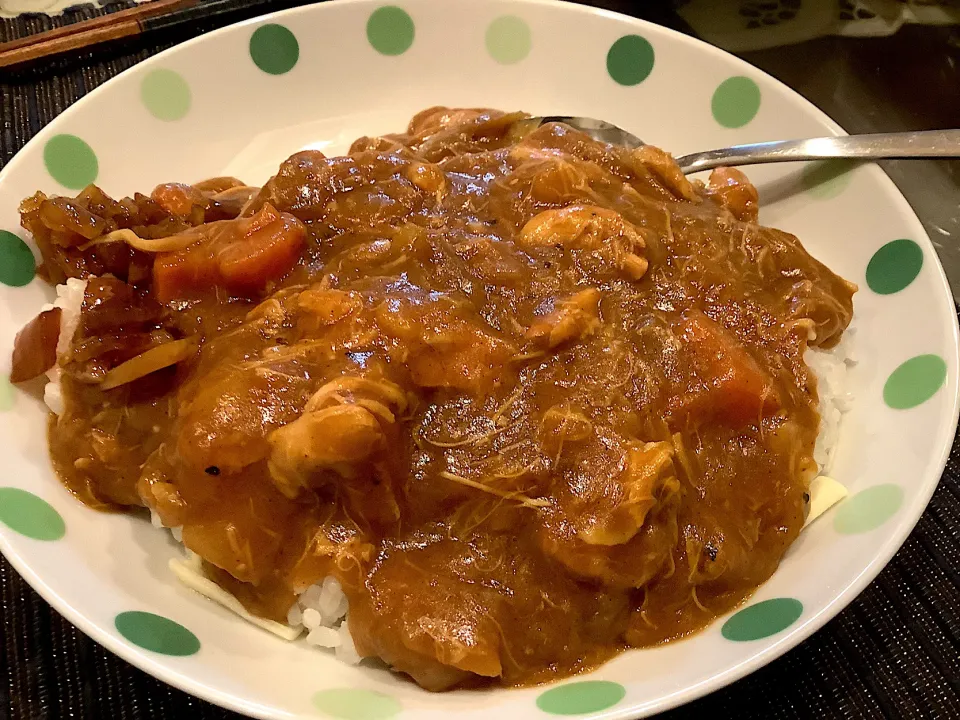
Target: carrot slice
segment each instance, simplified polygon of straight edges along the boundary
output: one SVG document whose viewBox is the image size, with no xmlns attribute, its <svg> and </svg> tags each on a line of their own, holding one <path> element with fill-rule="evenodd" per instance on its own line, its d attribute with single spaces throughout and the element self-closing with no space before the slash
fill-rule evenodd
<svg viewBox="0 0 960 720">
<path fill-rule="evenodd" d="M 180 251 L 157 254 L 153 269 L 153 285 L 156 296 L 162 302 L 193 296 L 218 286 L 242 295 L 251 295 L 263 290 L 268 283 L 285 275 L 297 262 L 306 244 L 307 233 L 304 225 L 292 215 L 281 213 L 267 203 L 252 217 L 206 225 L 202 228 L 217 226 L 208 239 Z"/>
<path fill-rule="evenodd" d="M 776 411 L 780 406 L 770 377 L 731 333 L 702 313 L 695 313 L 686 317 L 680 324 L 679 333 L 692 353 L 692 363 L 705 388 L 676 398 L 675 405 L 680 414 L 695 414 L 704 418 L 714 417 L 738 425 L 759 421 L 763 416 Z"/>
<path fill-rule="evenodd" d="M 176 299 L 194 295 L 199 291 L 218 284 L 220 279 L 216 259 L 211 244 L 206 242 L 179 251 L 158 253 L 153 264 L 153 289 L 157 299 L 163 304 Z"/>
<path fill-rule="evenodd" d="M 227 288 L 235 292 L 250 293 L 262 290 L 267 282 L 280 278 L 296 264 L 306 243 L 306 229 L 300 221 L 288 214 L 279 214 L 268 204 L 254 218 L 273 215 L 276 219 L 266 224 L 257 222 L 254 230 L 241 239 L 223 247 L 217 255 L 219 271 Z"/>
</svg>

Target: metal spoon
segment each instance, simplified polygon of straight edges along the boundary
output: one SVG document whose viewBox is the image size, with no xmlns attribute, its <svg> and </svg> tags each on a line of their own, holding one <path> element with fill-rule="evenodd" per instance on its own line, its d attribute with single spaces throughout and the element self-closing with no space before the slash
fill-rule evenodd
<svg viewBox="0 0 960 720">
<path fill-rule="evenodd" d="M 887 159 L 960 157 L 960 129 L 856 135 L 756 143 L 694 153 L 675 158 L 684 175 L 723 166 L 741 166 L 767 163 L 835 159 L 872 160 Z M 606 121 L 583 117 L 565 116 L 545 116 L 530 119 L 537 126 L 549 122 L 564 123 L 602 142 L 636 148 L 645 144 L 637 136 Z"/>
</svg>

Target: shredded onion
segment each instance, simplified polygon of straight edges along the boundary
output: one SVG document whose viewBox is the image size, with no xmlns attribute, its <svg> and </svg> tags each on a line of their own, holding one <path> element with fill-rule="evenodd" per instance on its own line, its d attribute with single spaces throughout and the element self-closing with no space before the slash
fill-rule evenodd
<svg viewBox="0 0 960 720">
<path fill-rule="evenodd" d="M 216 193 L 236 187 L 245 186 L 245 183 L 237 178 L 230 176 L 218 176 L 205 179 L 192 184 L 194 189 L 204 193 Z"/>
<path fill-rule="evenodd" d="M 211 199 L 220 202 L 229 202 L 232 200 L 242 200 L 246 202 L 255 195 L 260 192 L 260 188 L 255 186 L 248 186 L 244 185 L 230 188 L 216 193 L 211 196 Z"/>
<path fill-rule="evenodd" d="M 148 253 L 169 252 L 181 250 L 211 236 L 214 231 L 219 231 L 223 229 L 223 224 L 231 221 L 223 220 L 204 224 L 173 235 L 161 238 L 151 239 L 142 238 L 129 229 L 121 229 L 113 231 L 79 247 L 79 251 L 84 251 L 91 247 L 112 242 L 124 242 L 135 249 Z"/>
<path fill-rule="evenodd" d="M 196 341 L 192 338 L 186 338 L 178 340 L 171 341 L 150 349 L 119 365 L 107 372 L 102 381 L 100 387 L 105 390 L 114 388 L 138 379 L 158 370 L 180 362 L 190 356 L 196 348 Z"/>
</svg>

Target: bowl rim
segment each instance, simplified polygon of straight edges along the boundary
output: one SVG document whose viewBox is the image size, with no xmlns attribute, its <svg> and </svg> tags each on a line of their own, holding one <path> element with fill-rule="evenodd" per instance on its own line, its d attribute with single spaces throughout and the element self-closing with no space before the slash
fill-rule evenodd
<svg viewBox="0 0 960 720">
<path fill-rule="evenodd" d="M 950 455 L 960 416 L 960 391 L 945 412 L 950 422 L 939 426 L 937 439 L 942 451 L 934 464 L 936 478 L 899 513 L 900 521 L 875 550 L 872 561 L 826 604 L 820 611 L 805 618 L 775 642 L 746 659 L 699 682 L 655 699 L 615 707 L 592 716 L 606 720 L 623 720 L 669 710 L 723 688 L 756 671 L 802 643 L 848 606 L 884 569 L 915 528 L 938 485 Z M 294 716 L 275 707 L 258 703 L 200 681 L 117 637 L 73 608 L 68 600 L 54 591 L 20 554 L 16 552 L 4 533 L 0 533 L 0 551 L 26 582 L 59 614 L 96 642 L 125 661 L 165 683 L 223 708 L 263 720 Z M 56 133 L 59 125 L 79 108 L 99 102 L 101 96 L 122 79 L 151 70 L 183 50 L 236 33 L 243 28 L 323 12 L 335 3 L 319 2 L 271 12 L 228 25 L 179 43 L 127 68 L 77 100 L 33 136 L 0 171 L 0 183 L 16 172 L 28 153 Z M 673 29 L 618 12 L 562 0 L 499 0 L 498 4 L 544 8 L 553 11 L 605 17 L 653 36 L 662 36 L 708 58 L 712 56 L 739 67 L 749 74 L 762 76 L 838 137 L 847 131 L 809 100 L 775 77 L 727 51 Z M 880 174 L 895 190 L 895 212 L 912 220 L 918 228 L 917 241 L 927 245 L 935 262 L 939 291 L 952 300 L 953 294 L 937 253 L 915 212 L 894 182 L 875 164 L 870 170 Z M 960 326 L 954 313 L 948 348 L 960 359 Z M 380 0 L 338 0 L 334 5 L 381 6 Z M 432 0 L 414 0 L 420 4 Z M 491 5 L 493 0 L 480 0 Z"/>
</svg>

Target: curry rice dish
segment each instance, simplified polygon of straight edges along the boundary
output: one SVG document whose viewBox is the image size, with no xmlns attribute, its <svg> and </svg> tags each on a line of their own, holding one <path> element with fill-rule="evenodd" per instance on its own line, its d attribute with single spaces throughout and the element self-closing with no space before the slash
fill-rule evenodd
<svg viewBox="0 0 960 720">
<path fill-rule="evenodd" d="M 757 224 L 757 191 L 740 171 L 719 168 L 706 184 L 686 179 L 669 155 L 651 146 L 633 150 L 601 144 L 559 123 L 535 128 L 522 113 L 434 108 L 416 115 L 405 134 L 360 138 L 342 158 L 307 150 L 291 156 L 261 189 L 227 178 L 164 186 L 117 201 L 91 185 L 74 198 L 33 195 L 21 204 L 22 223 L 41 249 L 41 275 L 58 287 L 59 299 L 19 333 L 12 363 L 15 382 L 47 374 L 50 453 L 59 478 L 82 502 L 100 510 L 144 507 L 183 541 L 190 559 L 173 567 L 192 586 L 281 634 L 336 648 L 345 659 L 378 658 L 431 691 L 489 682 L 512 686 L 548 681 L 594 667 L 630 647 L 644 647 L 689 636 L 741 602 L 772 574 L 806 522 L 821 418 L 817 379 L 805 358 L 836 346 L 852 318 L 854 287 L 808 254 L 795 236 Z"/>
</svg>

